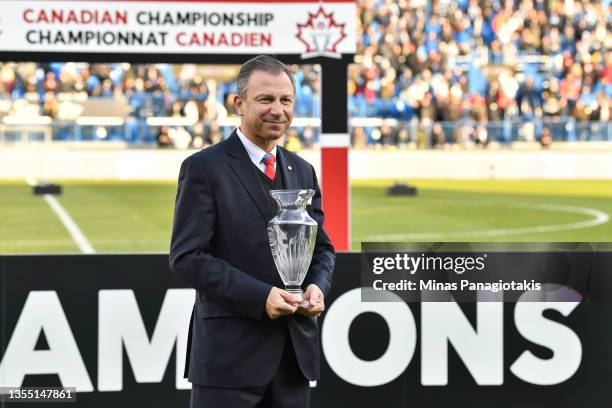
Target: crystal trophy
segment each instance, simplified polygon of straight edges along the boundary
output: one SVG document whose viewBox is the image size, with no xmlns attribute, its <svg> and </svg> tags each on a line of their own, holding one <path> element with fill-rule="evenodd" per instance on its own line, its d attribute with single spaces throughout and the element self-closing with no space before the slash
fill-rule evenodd
<svg viewBox="0 0 612 408">
<path fill-rule="evenodd" d="M 304 190 L 295 189 L 291 190 L 273 190 L 269 192 L 278 205 L 278 211 L 275 217 L 268 222 L 268 234 L 271 250 L 276 267 L 285 286 L 285 290 L 298 298 L 301 306 L 308 306 L 308 302 L 304 298 L 301 286 L 307 273 L 311 260 L 316 240 L 317 222 L 309 216 L 306 210 L 306 205 L 314 194 L 314 190 Z"/>
</svg>

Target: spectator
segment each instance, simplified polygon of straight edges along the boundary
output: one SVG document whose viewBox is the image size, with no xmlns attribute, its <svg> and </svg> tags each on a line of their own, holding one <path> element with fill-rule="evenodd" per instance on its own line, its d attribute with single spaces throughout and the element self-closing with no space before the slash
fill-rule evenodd
<svg viewBox="0 0 612 408">
<path fill-rule="evenodd" d="M 169 135 L 169 128 L 166 126 L 162 126 L 161 128 L 160 126 L 158 133 L 156 137 L 158 146 L 162 148 L 172 147 L 172 142 Z"/>
</svg>

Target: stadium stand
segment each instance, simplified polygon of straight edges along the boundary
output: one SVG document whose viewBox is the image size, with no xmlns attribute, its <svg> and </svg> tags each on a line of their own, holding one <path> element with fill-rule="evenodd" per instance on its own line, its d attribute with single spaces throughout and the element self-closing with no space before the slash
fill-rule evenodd
<svg viewBox="0 0 612 408">
<path fill-rule="evenodd" d="M 487 147 L 493 142 L 504 145 L 517 141 L 538 142 L 545 148 L 555 141 L 612 141 L 612 1 L 506 0 L 433 0 L 358 0 L 358 50 L 354 64 L 350 66 L 348 87 L 352 142 L 355 148 L 391 148 L 409 146 L 418 148 Z M 232 96 L 236 91 L 232 79 L 221 71 L 211 76 L 204 66 L 159 64 L 151 65 L 64 63 L 1 63 L 0 68 L 0 141 L 29 140 L 112 140 L 135 144 L 156 144 L 162 147 L 200 147 L 215 143 L 227 135 L 236 122 L 231 105 Z M 289 148 L 296 150 L 313 146 L 318 139 L 319 95 L 320 74 L 317 66 L 293 66 L 297 81 L 296 116 L 301 120 L 285 141 Z"/>
<path fill-rule="evenodd" d="M 351 117 L 391 118 L 384 125 L 373 127 L 353 127 L 353 144 L 397 145 L 412 142 L 424 147 L 439 147 L 455 142 L 461 145 L 485 145 L 491 141 L 541 140 L 543 135 L 559 140 L 612 140 L 610 124 L 612 89 L 612 5 L 609 0 L 595 1 L 517 0 L 513 1 L 443 0 L 358 0 L 359 26 L 357 63 L 351 67 L 349 85 Z"/>
<path fill-rule="evenodd" d="M 219 121 L 234 116 L 231 100 L 236 91 L 233 81 L 221 81 L 205 73 L 205 67 L 188 64 L 181 65 L 159 64 L 152 65 L 65 63 L 38 64 L 32 63 L 5 63 L 0 66 L 0 115 L 3 119 L 4 129 L 0 128 L 0 140 L 13 140 L 25 133 L 29 136 L 38 132 L 36 126 L 53 125 L 52 140 L 118 140 L 130 143 L 155 142 L 162 146 L 200 147 L 220 141 L 231 129 L 230 125 L 221 126 Z M 304 117 L 318 117 L 318 68 L 305 66 L 296 71 L 297 84 L 296 115 Z M 305 146 L 313 145 L 313 130 L 308 125 L 298 128 Z M 33 117 L 46 118 L 42 123 L 34 123 Z M 6 126 L 13 125 L 12 132 Z M 236 77 L 222 74 L 220 76 Z"/>
</svg>

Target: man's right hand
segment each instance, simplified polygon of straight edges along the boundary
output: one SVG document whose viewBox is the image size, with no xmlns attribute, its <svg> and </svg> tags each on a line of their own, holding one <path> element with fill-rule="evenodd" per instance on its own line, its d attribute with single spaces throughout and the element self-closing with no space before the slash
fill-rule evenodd
<svg viewBox="0 0 612 408">
<path fill-rule="evenodd" d="M 298 302 L 297 297 L 282 289 L 274 287 L 270 291 L 266 303 L 266 312 L 270 319 L 275 319 L 282 316 L 296 313 Z"/>
</svg>

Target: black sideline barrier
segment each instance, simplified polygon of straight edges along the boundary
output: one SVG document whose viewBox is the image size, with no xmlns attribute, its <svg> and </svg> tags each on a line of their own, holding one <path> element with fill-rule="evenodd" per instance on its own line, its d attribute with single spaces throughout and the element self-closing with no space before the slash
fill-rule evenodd
<svg viewBox="0 0 612 408">
<path fill-rule="evenodd" d="M 360 254 L 343 253 L 338 255 L 332 292 L 327 300 L 327 311 L 319 321 L 323 329 L 322 378 L 313 390 L 312 407 L 472 407 L 608 407 L 612 398 L 612 312 L 610 303 L 566 303 L 561 310 L 535 303 L 520 307 L 514 303 L 472 303 L 450 304 L 387 303 L 383 315 L 371 310 L 372 303 L 358 304 L 360 280 Z M 194 294 L 169 271 L 167 255 L 74 255 L 70 256 L 0 256 L 0 357 L 0 385 L 5 386 L 18 375 L 24 375 L 22 386 L 76 386 L 75 382 L 90 391 L 77 393 L 77 403 L 49 403 L 44 406 L 90 407 L 188 407 L 189 390 L 177 388 L 177 354 L 179 366 Z M 439 331 L 469 333 L 465 323 L 471 323 L 474 338 L 462 340 L 455 336 L 449 344 L 439 342 Z M 354 358 L 345 359 L 347 338 Z M 431 353 L 446 344 L 447 353 Z M 492 343 L 479 334 L 491 332 Z M 55 373 L 33 374 L 49 369 L 53 366 Z M 448 366 L 446 384 L 443 373 Z M 326 328 L 326 319 L 334 321 Z"/>
</svg>

